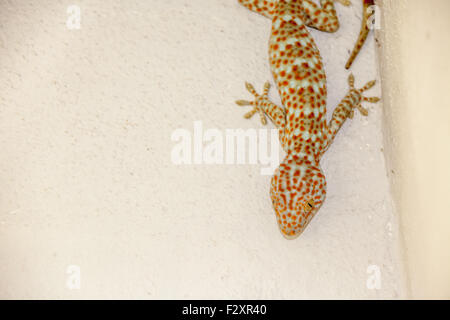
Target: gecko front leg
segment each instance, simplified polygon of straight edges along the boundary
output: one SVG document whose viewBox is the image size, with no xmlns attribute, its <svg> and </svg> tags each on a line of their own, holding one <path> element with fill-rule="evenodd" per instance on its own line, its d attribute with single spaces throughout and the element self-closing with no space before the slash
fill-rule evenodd
<svg viewBox="0 0 450 320">
<path fill-rule="evenodd" d="M 280 140 L 284 149 L 284 134 L 286 119 L 286 114 L 284 108 L 280 107 L 268 99 L 268 94 L 270 87 L 270 83 L 266 81 L 263 91 L 262 95 L 258 94 L 254 88 L 249 82 L 245 84 L 248 91 L 255 97 L 254 101 L 241 100 L 237 100 L 236 104 L 240 106 L 253 106 L 253 109 L 245 114 L 244 117 L 248 119 L 252 117 L 254 114 L 259 113 L 262 124 L 267 125 L 266 114 L 277 128 L 279 130 Z"/>
<path fill-rule="evenodd" d="M 270 83 L 266 82 L 264 86 L 263 93 L 262 95 L 259 95 L 254 88 L 250 83 L 246 83 L 246 87 L 249 92 L 255 97 L 255 101 L 239 100 L 235 102 L 240 106 L 244 106 L 251 105 L 255 107 L 252 110 L 244 115 L 245 118 L 251 118 L 255 113 L 259 112 L 262 124 L 266 126 L 267 122 L 265 117 L 265 113 L 276 126 L 279 129 L 283 129 L 285 122 L 285 112 L 283 108 L 278 106 L 269 100 L 268 96 L 268 92 L 270 88 Z"/>
<path fill-rule="evenodd" d="M 332 118 L 328 126 L 328 136 L 325 142 L 325 148 L 322 153 L 323 154 L 328 148 L 331 144 L 335 137 L 337 133 L 348 118 L 353 118 L 355 108 L 359 110 L 362 115 L 366 116 L 368 115 L 368 111 L 360 105 L 362 101 L 373 103 L 377 103 L 380 99 L 377 97 L 366 97 L 362 96 L 363 92 L 368 90 L 374 86 L 376 82 L 375 80 L 368 82 L 366 85 L 359 89 L 355 89 L 354 82 L 355 80 L 353 74 L 350 74 L 348 81 L 350 88 L 349 92 L 335 109 L 333 113 Z"/>
</svg>

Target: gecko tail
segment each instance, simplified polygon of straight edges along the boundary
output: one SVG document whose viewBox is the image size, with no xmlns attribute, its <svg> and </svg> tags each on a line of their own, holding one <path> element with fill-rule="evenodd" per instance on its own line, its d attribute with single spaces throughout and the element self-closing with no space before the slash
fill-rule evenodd
<svg viewBox="0 0 450 320">
<path fill-rule="evenodd" d="M 369 10 L 369 7 L 374 4 L 373 0 L 364 0 L 363 7 L 363 16 L 361 28 L 357 41 L 353 50 L 345 66 L 346 69 L 349 69 L 358 55 L 366 40 L 370 31 L 368 24 L 369 19 L 374 13 L 373 11 Z"/>
<path fill-rule="evenodd" d="M 367 27 L 363 27 L 359 35 L 358 39 L 352 52 L 345 66 L 346 69 L 349 69 L 352 65 L 354 61 L 359 53 L 367 38 L 369 33 L 369 31 Z"/>
</svg>

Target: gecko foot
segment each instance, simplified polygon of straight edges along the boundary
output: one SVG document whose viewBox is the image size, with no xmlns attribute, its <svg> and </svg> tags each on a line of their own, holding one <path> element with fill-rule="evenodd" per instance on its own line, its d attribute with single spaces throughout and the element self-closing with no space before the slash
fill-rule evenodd
<svg viewBox="0 0 450 320">
<path fill-rule="evenodd" d="M 265 83 L 262 95 L 259 95 L 254 88 L 250 83 L 246 82 L 245 84 L 246 88 L 251 94 L 255 96 L 255 101 L 240 100 L 236 100 L 236 104 L 240 106 L 246 106 L 250 105 L 255 107 L 251 111 L 247 112 L 244 116 L 245 118 L 250 119 L 255 113 L 259 113 L 262 125 L 266 125 L 267 123 L 266 117 L 262 107 L 262 103 L 264 103 L 264 99 L 268 99 L 268 92 L 270 87 L 270 83 L 268 82 Z"/>
<path fill-rule="evenodd" d="M 359 89 L 356 89 L 354 84 L 355 80 L 354 75 L 350 73 L 348 80 L 349 85 L 351 90 L 353 90 L 361 94 L 361 99 L 363 101 L 374 103 L 380 101 L 380 98 L 376 97 L 366 97 L 362 96 L 363 92 L 368 90 L 373 87 L 376 83 L 376 80 L 369 81 L 366 85 Z M 368 110 L 361 106 L 360 102 L 356 107 L 360 113 L 364 116 L 368 116 Z M 353 118 L 354 114 L 354 110 L 352 110 L 349 116 L 349 118 Z"/>
</svg>

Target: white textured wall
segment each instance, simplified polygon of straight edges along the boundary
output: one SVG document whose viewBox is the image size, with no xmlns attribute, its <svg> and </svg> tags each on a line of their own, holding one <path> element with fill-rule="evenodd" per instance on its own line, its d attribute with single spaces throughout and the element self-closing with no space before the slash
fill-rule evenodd
<svg viewBox="0 0 450 320">
<path fill-rule="evenodd" d="M 382 0 L 382 26 L 380 34 L 383 82 L 385 136 L 389 174 L 392 183 L 396 206 L 401 217 L 401 222 L 409 280 L 410 298 L 439 298 L 450 299 L 450 169 L 450 100 L 448 96 L 450 92 L 450 0 Z"/>
<path fill-rule="evenodd" d="M 202 120 L 204 128 L 261 128 L 258 118 L 247 121 L 242 118 L 244 110 L 235 106 L 233 100 L 249 97 L 243 82 L 249 80 L 259 88 L 270 78 L 267 53 L 270 21 L 248 11 L 233 0 L 69 1 L 1 1 L 0 14 L 0 298 L 400 298 L 405 296 L 404 273 L 399 259 L 397 222 L 393 212 L 382 148 L 382 104 L 368 106 L 371 114 L 365 119 L 358 114 L 346 124 L 322 162 L 328 181 L 328 199 L 303 236 L 294 241 L 286 241 L 278 231 L 269 198 L 269 176 L 261 176 L 259 165 L 214 165 L 176 166 L 171 162 L 172 134 L 177 127 L 192 130 L 193 120 Z M 342 27 L 335 35 L 311 31 L 322 52 L 327 73 L 329 114 L 347 91 L 347 75 L 344 65 L 360 28 L 361 2 L 353 0 L 355 6 L 347 8 L 337 5 Z M 359 86 L 377 76 L 374 43 L 372 34 L 353 68 Z M 66 7 L 75 3 L 81 7 L 81 30 L 66 29 Z M 68 290 L 66 269 L 70 264 L 81 267 L 81 290 Z M 368 266 L 379 267 L 382 285 L 378 291 L 366 287 Z M 370 94 L 380 95 L 379 84 Z M 272 89 L 272 99 L 279 101 L 277 93 Z"/>
</svg>

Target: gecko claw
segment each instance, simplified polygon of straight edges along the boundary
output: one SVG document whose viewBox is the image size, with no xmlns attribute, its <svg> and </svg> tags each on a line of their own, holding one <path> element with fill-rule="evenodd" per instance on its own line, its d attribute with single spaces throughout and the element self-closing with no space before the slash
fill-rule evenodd
<svg viewBox="0 0 450 320">
<path fill-rule="evenodd" d="M 264 85 L 263 94 L 263 96 L 267 96 L 270 88 L 270 82 L 267 81 Z"/>
<path fill-rule="evenodd" d="M 363 88 L 359 89 L 360 94 L 361 93 L 368 90 L 373 87 L 376 83 L 376 80 L 371 80 L 373 81 L 369 81 Z"/>
<path fill-rule="evenodd" d="M 348 78 L 348 82 L 350 87 L 353 89 L 354 89 L 354 85 L 355 79 L 354 75 L 351 73 Z"/>
<path fill-rule="evenodd" d="M 244 115 L 244 118 L 248 119 L 252 117 L 257 111 L 255 107 L 254 109 L 253 109 Z"/>
<path fill-rule="evenodd" d="M 335 0 L 345 6 L 350 6 L 351 2 L 350 0 Z"/>
<path fill-rule="evenodd" d="M 380 101 L 380 98 L 378 97 L 363 97 L 363 100 L 367 102 L 374 103 L 376 103 Z"/>
<path fill-rule="evenodd" d="M 268 82 L 264 83 L 263 94 L 259 95 L 254 88 L 252 84 L 251 84 L 247 82 L 245 84 L 246 89 L 255 97 L 255 101 L 239 100 L 236 101 L 236 104 L 240 106 L 246 106 L 250 105 L 255 107 L 250 111 L 245 114 L 244 113 L 244 118 L 249 119 L 254 115 L 254 114 L 259 113 L 261 122 L 263 125 L 267 125 L 267 120 L 265 114 L 263 110 L 259 105 L 259 101 L 262 99 L 267 98 L 269 89 L 270 87 L 270 83 Z"/>
<path fill-rule="evenodd" d="M 245 106 L 252 105 L 253 103 L 249 101 L 245 100 L 238 100 L 234 102 L 236 103 L 236 104 L 240 106 Z"/>
<path fill-rule="evenodd" d="M 359 111 L 363 116 L 368 116 L 369 112 L 368 114 L 368 110 L 363 107 L 359 104 L 358 106 L 357 104 L 357 108 Z"/>
<path fill-rule="evenodd" d="M 257 94 L 255 89 L 254 89 L 253 85 L 247 82 L 245 84 L 247 90 L 253 95 L 258 96 L 258 94 Z"/>
</svg>

